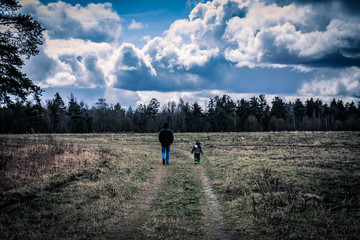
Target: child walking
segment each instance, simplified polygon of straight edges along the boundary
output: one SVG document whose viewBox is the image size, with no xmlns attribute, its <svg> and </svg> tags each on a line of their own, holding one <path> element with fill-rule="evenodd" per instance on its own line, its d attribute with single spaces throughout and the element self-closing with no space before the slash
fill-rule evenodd
<svg viewBox="0 0 360 240">
<path fill-rule="evenodd" d="M 198 140 L 196 140 L 196 143 L 193 148 L 191 152 L 192 153 L 194 153 L 194 157 L 195 163 L 196 164 L 200 163 L 200 154 L 204 155 L 203 154 L 203 151 L 201 147 L 200 141 Z"/>
</svg>

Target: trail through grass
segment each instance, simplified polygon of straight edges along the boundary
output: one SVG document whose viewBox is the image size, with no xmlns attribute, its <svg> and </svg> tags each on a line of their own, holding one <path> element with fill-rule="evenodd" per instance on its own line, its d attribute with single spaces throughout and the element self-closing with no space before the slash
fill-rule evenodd
<svg viewBox="0 0 360 240">
<path fill-rule="evenodd" d="M 225 224 L 222 211 L 222 204 L 217 195 L 214 191 L 211 183 L 207 175 L 206 170 L 201 164 L 196 164 L 195 169 L 197 173 L 197 177 L 201 180 L 202 190 L 204 194 L 204 200 L 202 210 L 204 217 L 204 224 L 206 224 L 205 228 L 207 229 L 208 237 L 211 239 L 224 239 L 222 240 L 230 239 L 231 232 Z M 185 156 L 190 159 L 190 162 L 194 161 L 193 159 L 193 155 L 187 152 L 183 152 Z"/>
<path fill-rule="evenodd" d="M 167 174 L 167 168 L 158 164 L 154 170 L 154 173 L 147 184 L 144 191 L 136 196 L 135 199 L 128 204 L 124 212 L 124 216 L 122 220 L 116 225 L 114 229 L 110 231 L 107 238 L 120 239 L 135 239 L 137 234 L 138 229 L 142 228 L 142 225 L 146 224 L 147 219 L 146 218 L 147 214 L 151 209 L 154 202 L 159 200 L 158 197 L 159 190 L 164 181 Z"/>
<path fill-rule="evenodd" d="M 146 205 L 142 208 L 137 208 L 136 213 L 125 220 L 125 224 L 121 223 L 118 227 L 116 235 L 113 239 L 185 239 L 208 239 L 208 234 L 202 209 L 204 205 L 204 196 L 200 180 L 197 176 L 196 170 L 187 157 L 180 151 L 173 147 L 171 153 L 170 165 L 162 165 L 160 160 L 156 179 L 159 179 L 158 175 L 162 175 L 160 182 L 155 180 L 150 183 L 150 189 L 156 188 L 156 191 L 148 190 L 144 191 L 145 199 L 149 198 L 148 194 L 151 194 L 152 201 L 144 201 L 140 198 L 134 202 L 133 206 Z"/>
<path fill-rule="evenodd" d="M 360 233 L 360 134 L 355 132 L 271 132 L 267 133 L 209 133 L 175 134 L 175 142 L 171 150 L 170 165 L 162 165 L 159 143 L 155 134 L 112 134 L 6 135 L 0 136 L 0 239 L 359 239 Z M 195 165 L 190 151 L 197 138 L 202 142 L 204 153 L 200 165 Z"/>
</svg>

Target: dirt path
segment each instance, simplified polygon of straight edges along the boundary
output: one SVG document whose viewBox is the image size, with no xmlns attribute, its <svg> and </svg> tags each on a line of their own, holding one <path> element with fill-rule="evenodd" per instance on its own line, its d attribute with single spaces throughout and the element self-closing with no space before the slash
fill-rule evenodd
<svg viewBox="0 0 360 240">
<path fill-rule="evenodd" d="M 203 208 L 203 212 L 206 218 L 210 235 L 210 239 L 220 239 L 225 240 L 230 239 L 230 232 L 226 228 L 221 210 L 221 205 L 220 201 L 213 190 L 212 185 L 208 177 L 207 177 L 205 168 L 200 164 L 195 166 L 198 170 L 199 177 L 205 194 L 205 204 L 206 208 Z M 189 153 L 185 152 L 184 153 L 186 156 L 193 160 L 193 155 Z"/>
<path fill-rule="evenodd" d="M 156 200 L 159 190 L 164 182 L 167 172 L 167 166 L 161 165 L 159 164 L 157 168 L 153 170 L 154 173 L 152 178 L 143 192 L 129 205 L 125 211 L 124 218 L 117 226 L 116 229 L 110 232 L 110 238 L 115 239 L 133 239 L 134 234 L 137 230 L 146 220 L 146 211 L 151 209 L 152 203 Z"/>
<path fill-rule="evenodd" d="M 138 235 L 139 228 L 144 225 L 147 221 L 148 214 L 157 198 L 158 198 L 159 192 L 163 186 L 168 174 L 168 166 L 164 166 L 160 164 L 154 170 L 152 179 L 150 179 L 148 185 L 142 193 L 126 208 L 123 220 L 116 226 L 114 230 L 110 232 L 109 239 L 134 239 L 134 237 Z M 204 215 L 204 226 L 206 230 L 206 239 L 221 239 L 223 240 L 230 239 L 231 234 L 227 229 L 224 223 L 224 218 L 221 209 L 221 203 L 215 192 L 203 166 L 201 164 L 194 166 L 197 170 L 197 176 L 201 182 L 202 190 L 205 195 L 205 200 L 203 204 L 202 211 Z M 193 159 L 193 155 L 183 151 L 187 158 Z"/>
</svg>

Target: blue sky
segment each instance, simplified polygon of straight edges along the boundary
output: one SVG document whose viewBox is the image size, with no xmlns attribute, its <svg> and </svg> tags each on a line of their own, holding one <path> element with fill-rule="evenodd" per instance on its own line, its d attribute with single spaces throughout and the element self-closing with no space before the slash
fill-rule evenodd
<svg viewBox="0 0 360 240">
<path fill-rule="evenodd" d="M 211 96 L 228 94 L 235 100 L 265 93 L 269 103 L 274 96 L 279 96 L 288 101 L 313 97 L 328 101 L 334 98 L 340 98 L 346 101 L 360 101 L 360 5 L 358 0 L 226 0 L 203 1 L 197 0 L 170 1 L 166 0 L 100 1 L 55 1 L 21 0 L 22 11 L 31 15 L 46 28 L 44 43 L 40 48 L 40 54 L 27 61 L 24 70 L 33 81 L 44 89 L 43 99 L 52 98 L 55 92 L 59 92 L 66 102 L 72 92 L 79 101 L 84 100 L 90 107 L 99 98 L 105 98 L 109 104 L 120 102 L 123 107 L 135 107 L 140 103 L 148 103 L 151 98 L 157 98 L 163 105 L 170 101 L 178 101 L 180 97 L 189 102 L 197 101 L 204 106 Z"/>
</svg>

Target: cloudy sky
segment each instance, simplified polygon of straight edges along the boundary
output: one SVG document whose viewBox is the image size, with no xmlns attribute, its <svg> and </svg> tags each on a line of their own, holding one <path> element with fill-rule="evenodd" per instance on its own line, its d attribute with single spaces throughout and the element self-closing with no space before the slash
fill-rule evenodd
<svg viewBox="0 0 360 240">
<path fill-rule="evenodd" d="M 180 97 L 189 102 L 197 101 L 203 104 L 216 95 L 229 94 L 235 101 L 243 97 L 247 99 L 254 95 L 265 94 L 270 102 L 274 96 L 279 96 L 288 101 L 292 101 L 296 98 L 306 99 L 312 97 L 328 101 L 333 98 L 340 98 L 346 101 L 360 101 L 360 0 L 215 0 L 211 1 L 191 0 L 150 0 L 82 1 L 66 0 L 58 1 L 20 0 L 23 13 L 30 14 L 43 25 L 46 30 L 43 44 L 40 48 L 40 54 L 27 61 L 24 70 L 33 81 L 44 89 L 43 99 L 52 98 L 55 92 L 59 92 L 66 102 L 72 92 L 79 101 L 84 100 L 90 107 L 99 98 L 105 98 L 109 104 L 120 102 L 122 106 L 135 108 L 139 103 L 148 103 L 151 98 L 156 98 L 163 104 L 169 101 L 178 101 Z"/>
</svg>

